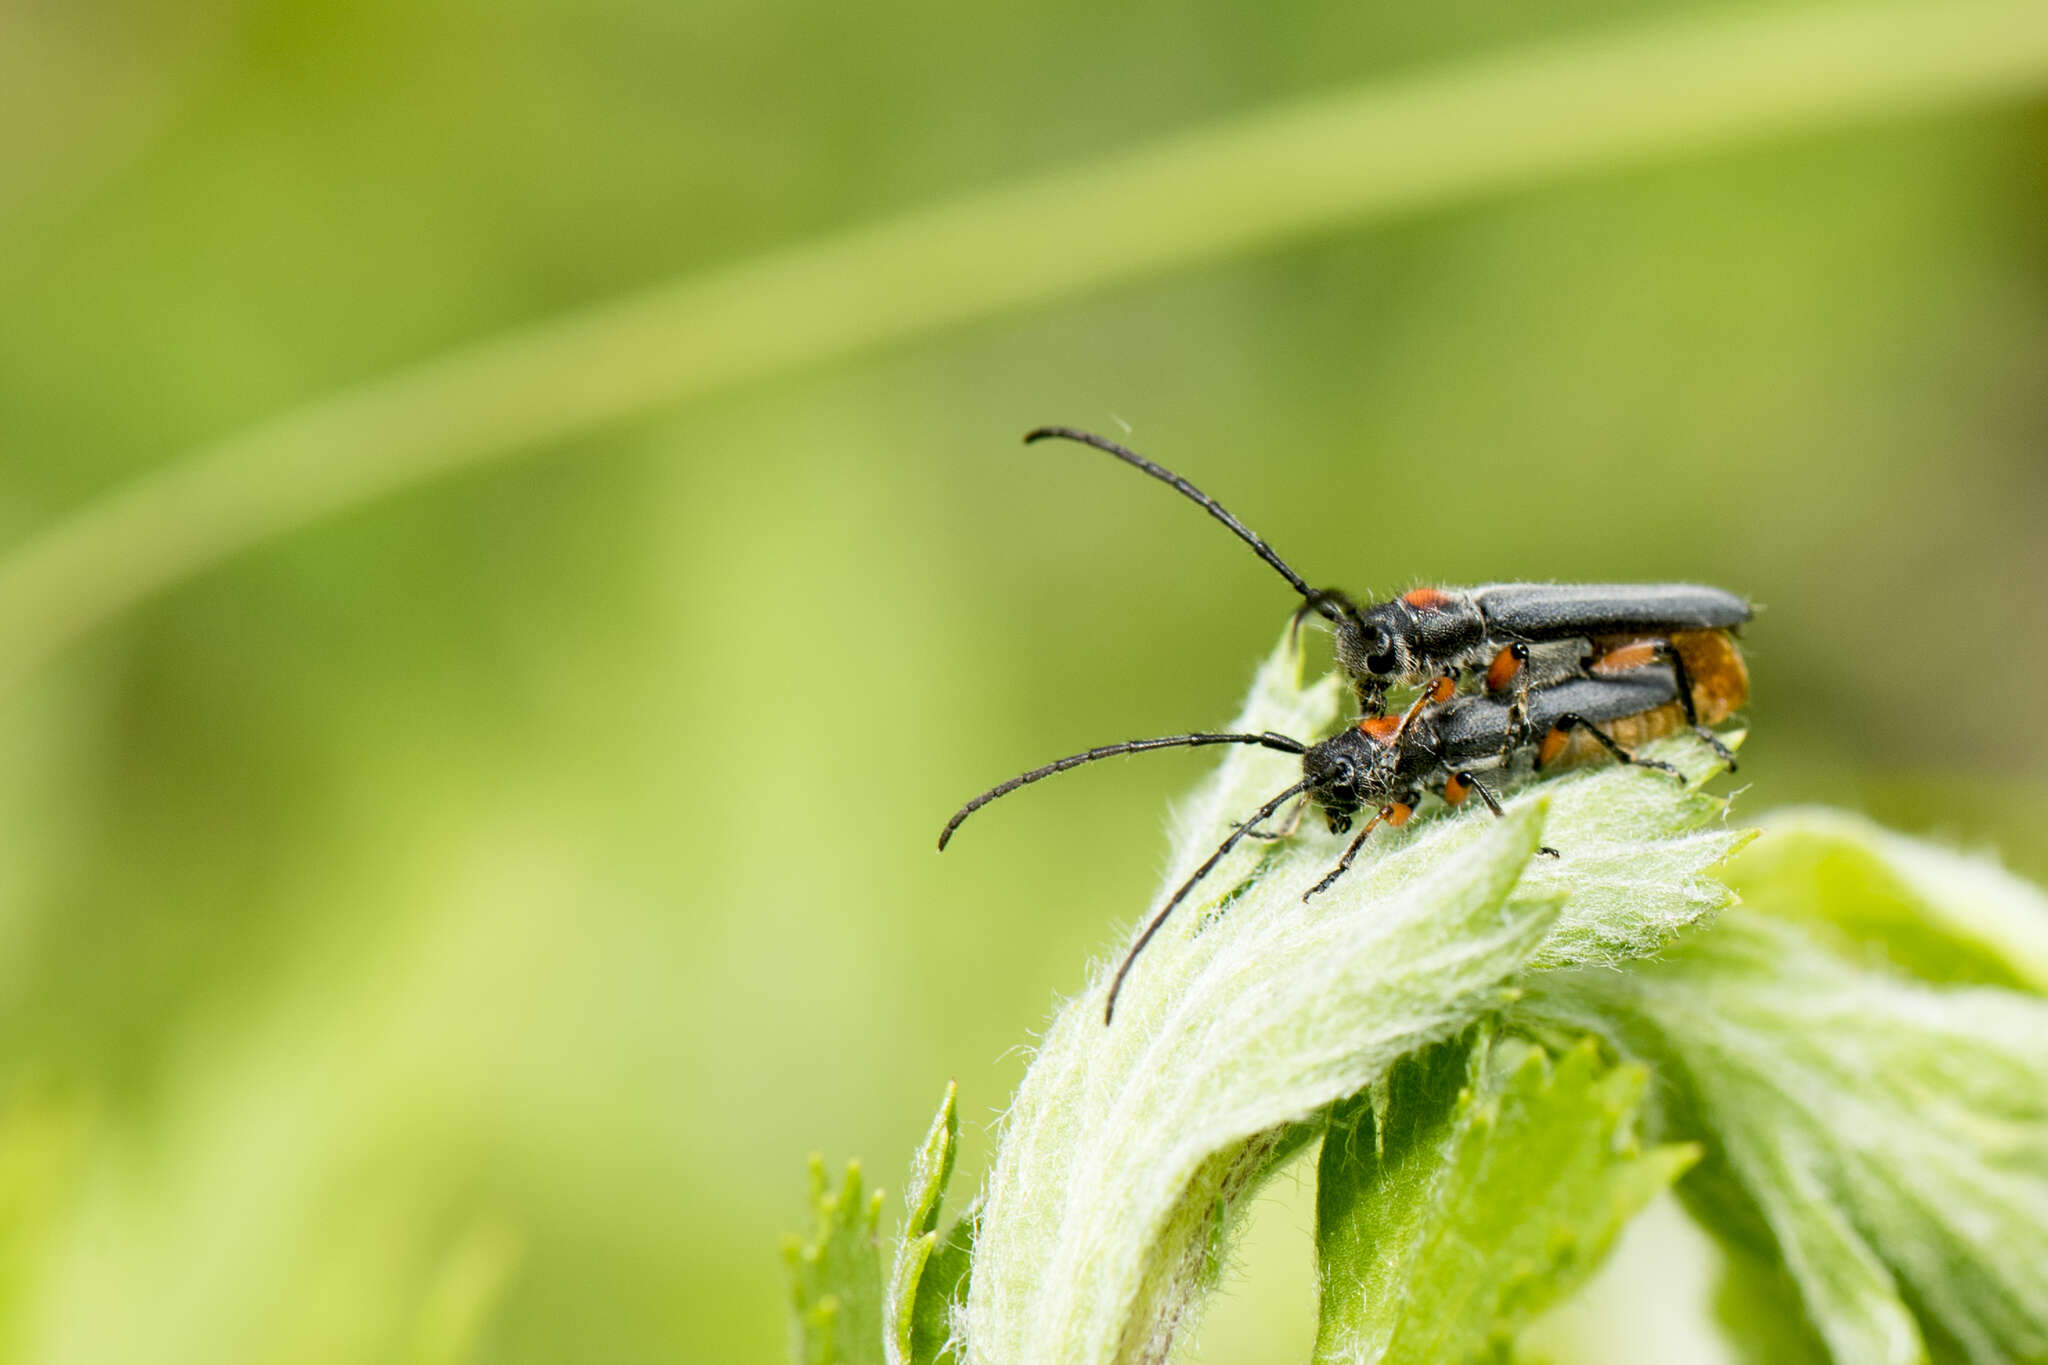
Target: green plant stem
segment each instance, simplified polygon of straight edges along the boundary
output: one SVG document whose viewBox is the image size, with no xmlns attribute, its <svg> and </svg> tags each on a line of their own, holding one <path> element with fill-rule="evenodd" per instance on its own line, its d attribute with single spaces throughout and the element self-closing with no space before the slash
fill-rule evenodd
<svg viewBox="0 0 2048 1365">
<path fill-rule="evenodd" d="M 0 568 L 0 682 L 35 668 L 95 625 L 242 550 L 404 487 L 666 405 L 958 324 L 1326 231 L 1583 171 L 1692 153 L 1713 145 L 1864 119 L 2012 99 L 2048 86 L 2048 7 L 2035 0 L 1973 0 L 1716 15 L 1472 60 L 1449 69 L 1303 100 L 645 291 L 574 315 L 501 335 L 312 405 L 175 460 L 27 540 Z"/>
</svg>

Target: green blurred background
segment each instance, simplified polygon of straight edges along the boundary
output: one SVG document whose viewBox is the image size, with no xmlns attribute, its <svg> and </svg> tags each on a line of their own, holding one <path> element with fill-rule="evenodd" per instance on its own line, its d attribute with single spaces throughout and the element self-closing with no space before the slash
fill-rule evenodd
<svg viewBox="0 0 2048 1365">
<path fill-rule="evenodd" d="M 969 1118 L 959 1191 L 971 1189 L 1030 1035 L 1143 905 L 1160 862 L 1163 803 L 1201 770 L 1186 756 L 1104 766 L 982 818 L 942 861 L 931 840 L 957 801 L 1019 767 L 1096 742 L 1222 722 L 1291 605 L 1283 586 L 1195 510 L 1093 452 L 1016 444 L 1041 421 L 1115 430 L 1217 494 L 1313 578 L 1365 592 L 1502 578 L 1700 579 L 1752 594 L 1755 704 L 1739 811 L 1824 799 L 2048 869 L 2048 636 L 2048 104 L 2033 102 L 1773 139 L 1520 191 L 1158 277 L 733 390 L 326 519 L 177 587 L 30 674 L 0 705 L 0 1358 L 38 1362 L 769 1361 L 784 1351 L 778 1236 L 800 1225 L 806 1153 L 861 1154 L 890 1187 L 949 1077 Z M 0 536 L 13 543 L 189 449 L 349 385 L 586 302 L 1286 99 L 1642 16 L 1614 0 L 1429 5 L 753 3 L 34 0 L 0 9 Z M 1248 1323 L 1307 1321 L 1299 1283 L 1249 1280 L 1225 1307 Z"/>
</svg>

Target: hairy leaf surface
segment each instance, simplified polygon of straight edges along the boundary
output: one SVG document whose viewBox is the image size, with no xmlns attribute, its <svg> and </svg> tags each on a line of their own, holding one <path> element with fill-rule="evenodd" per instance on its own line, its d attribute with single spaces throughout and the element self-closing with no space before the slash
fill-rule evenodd
<svg viewBox="0 0 2048 1365">
<path fill-rule="evenodd" d="M 1347 879 L 1306 905 L 1301 896 L 1333 863 L 1343 843 L 1319 830 L 1276 845 L 1241 845 L 1169 922 L 1130 975 L 1111 1028 L 1101 1019 L 1110 963 L 1055 1018 L 1007 1119 L 987 1190 L 965 1323 L 968 1358 L 978 1362 L 1161 1361 L 1212 1281 L 1239 1202 L 1319 1124 L 1329 1105 L 1382 1079 L 1396 1058 L 1450 1036 L 1510 1000 L 1526 968 L 1615 963 L 1662 946 L 1729 900 L 1726 888 L 1705 874 L 1747 836 L 1712 825 L 1721 807 L 1657 773 L 1608 767 L 1545 780 L 1510 798 L 1504 821 L 1477 811 L 1429 815 L 1374 839 Z M 1299 763 L 1281 754 L 1235 751 L 1181 815 L 1162 898 L 1247 814 L 1298 777 Z M 1327 730 L 1339 707 L 1334 682 L 1299 687 L 1299 661 L 1283 644 L 1262 670 L 1237 730 L 1279 730 L 1310 740 Z M 1692 764 L 1695 778 L 1710 769 L 1690 741 L 1659 751 Z M 1547 842 L 1564 854 L 1555 861 L 1535 855 Z"/>
</svg>

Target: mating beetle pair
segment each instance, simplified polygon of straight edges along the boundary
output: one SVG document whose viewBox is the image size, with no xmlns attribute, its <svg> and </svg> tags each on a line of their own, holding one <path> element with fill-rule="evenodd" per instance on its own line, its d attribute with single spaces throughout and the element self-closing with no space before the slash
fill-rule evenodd
<svg viewBox="0 0 2048 1365">
<path fill-rule="evenodd" d="M 1257 829 L 1290 801 L 1314 802 L 1334 833 L 1345 833 L 1365 807 L 1378 807 L 1332 870 L 1303 897 L 1307 900 L 1342 877 L 1375 827 L 1405 824 L 1427 786 L 1455 808 L 1476 794 L 1496 817 L 1502 808 L 1479 774 L 1528 758 L 1533 769 L 1599 756 L 1675 771 L 1631 752 L 1641 743 L 1688 727 L 1732 765 L 1732 756 L 1711 729 L 1747 700 L 1747 671 L 1729 633 L 1751 617 L 1748 603 L 1722 590 L 1686 584 L 1620 585 L 1500 584 L 1471 589 L 1424 588 L 1363 608 L 1341 591 L 1311 588 L 1271 547 L 1218 503 L 1179 475 L 1106 438 L 1069 428 L 1048 426 L 1027 434 L 1026 441 L 1066 438 L 1104 451 L 1173 487 L 1227 526 L 1302 596 L 1295 623 L 1313 614 L 1330 622 L 1336 661 L 1357 695 L 1363 715 L 1357 723 L 1316 744 L 1277 734 L 1194 733 L 1101 746 L 1025 772 L 975 797 L 950 819 L 938 840 L 942 851 L 967 815 L 1022 786 L 1105 757 L 1162 749 L 1227 744 L 1254 745 L 1302 756 L 1302 778 L 1239 825 L 1148 922 L 1120 964 L 1110 987 L 1105 1023 L 1132 964 L 1182 900 L 1244 837 L 1278 838 Z M 1389 690 L 1421 684 L 1415 701 L 1399 717 L 1383 714 Z M 1457 697 L 1459 678 L 1479 674 L 1481 691 Z"/>
</svg>

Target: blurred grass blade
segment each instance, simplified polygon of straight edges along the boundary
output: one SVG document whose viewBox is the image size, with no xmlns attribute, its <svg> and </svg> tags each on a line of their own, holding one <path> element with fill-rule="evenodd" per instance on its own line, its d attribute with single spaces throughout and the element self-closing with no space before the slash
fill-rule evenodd
<svg viewBox="0 0 2048 1365">
<path fill-rule="evenodd" d="M 479 1357 L 490 1324 L 507 1297 L 527 1248 L 518 1230 L 499 1218 L 484 1218 L 460 1235 L 429 1279 L 415 1332 L 409 1365 L 463 1365 Z"/>
<path fill-rule="evenodd" d="M 496 337 L 307 407 L 174 461 L 29 540 L 0 570 L 0 670 L 30 671 L 93 625 L 243 549 L 403 487 L 648 410 L 940 329 L 1320 232 L 1596 168 L 1688 154 L 1730 140 L 2022 96 L 2048 86 L 2048 7 L 2035 0 L 1973 0 L 1713 14 L 1521 51 L 1264 110 L 1091 163 L 1030 178 Z"/>
<path fill-rule="evenodd" d="M 1585 1037 L 1555 1057 L 1541 1047 L 1482 1028 L 1477 1036 L 1424 1051 L 1397 1064 L 1385 1089 L 1345 1100 L 1334 1112 L 1319 1164 L 1316 1233 L 1321 1306 L 1315 1359 L 1334 1365 L 1434 1365 L 1503 1357 L 1524 1326 L 1591 1275 L 1627 1222 L 1698 1158 L 1696 1147 L 1641 1147 L 1634 1138 L 1636 1117 L 1650 1074 L 1640 1066 L 1603 1062 L 1597 1041 Z"/>
</svg>

